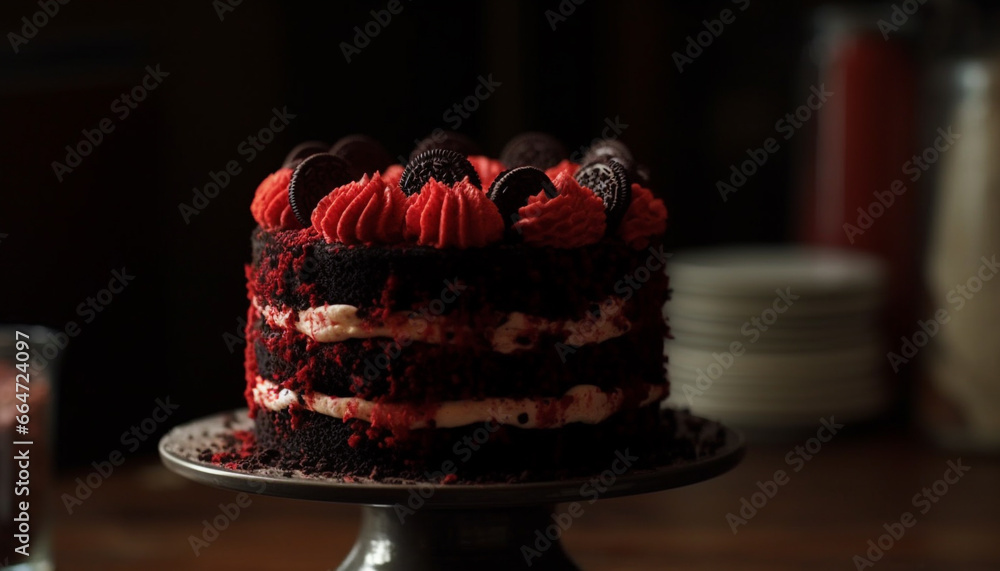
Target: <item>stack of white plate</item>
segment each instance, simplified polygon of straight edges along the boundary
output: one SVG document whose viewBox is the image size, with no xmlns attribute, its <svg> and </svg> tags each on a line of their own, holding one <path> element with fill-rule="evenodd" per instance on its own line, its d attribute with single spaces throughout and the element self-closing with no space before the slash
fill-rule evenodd
<svg viewBox="0 0 1000 571">
<path fill-rule="evenodd" d="M 821 419 L 834 415 L 837 422 L 869 419 L 886 406 L 887 390 L 884 377 L 885 357 L 879 325 L 885 278 L 884 265 L 874 257 L 849 251 L 794 247 L 742 247 L 685 252 L 672 257 L 669 270 L 673 298 L 663 307 L 674 337 L 665 344 L 672 390 L 667 406 L 690 408 L 694 413 L 745 428 L 777 429 L 817 426 Z"/>
</svg>

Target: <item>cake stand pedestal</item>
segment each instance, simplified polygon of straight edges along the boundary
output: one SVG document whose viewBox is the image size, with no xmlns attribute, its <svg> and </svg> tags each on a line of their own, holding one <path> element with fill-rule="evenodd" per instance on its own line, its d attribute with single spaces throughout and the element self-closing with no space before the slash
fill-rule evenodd
<svg viewBox="0 0 1000 571">
<path fill-rule="evenodd" d="M 384 483 L 356 482 L 271 468 L 252 470 L 231 469 L 199 460 L 201 450 L 218 449 L 225 438 L 236 431 L 253 429 L 245 410 L 208 417 L 175 428 L 162 438 L 158 449 L 166 467 L 191 480 L 219 488 L 289 498 L 359 504 L 363 505 L 361 527 L 356 542 L 338 571 L 466 570 L 493 571 L 527 568 L 534 570 L 579 570 L 566 553 L 560 540 L 563 531 L 584 514 L 594 500 L 676 488 L 713 478 L 733 468 L 743 456 L 745 444 L 740 433 L 715 425 L 726 436 L 723 446 L 694 460 L 641 470 L 611 471 L 575 479 L 514 484 L 442 485 L 422 483 Z M 554 509 L 558 503 L 570 504 L 557 514 Z"/>
</svg>

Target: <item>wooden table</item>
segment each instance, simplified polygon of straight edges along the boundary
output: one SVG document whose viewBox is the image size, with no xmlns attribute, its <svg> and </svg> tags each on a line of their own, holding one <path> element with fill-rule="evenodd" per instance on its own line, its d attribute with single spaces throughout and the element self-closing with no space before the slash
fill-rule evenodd
<svg viewBox="0 0 1000 571">
<path fill-rule="evenodd" d="M 865 556 L 869 540 L 875 541 L 907 511 L 914 516 L 904 533 L 871 568 L 879 570 L 970 571 L 1000 571 L 1000 458 L 962 455 L 934 449 L 915 436 L 885 428 L 854 434 L 845 429 L 807 460 L 794 451 L 806 441 L 753 445 L 741 467 L 713 481 L 663 493 L 603 501 L 587 506 L 564 535 L 565 544 L 585 570 L 856 570 L 854 555 Z M 132 459 L 119 468 L 71 516 L 60 504 L 56 524 L 56 559 L 60 569 L 86 571 L 231 570 L 334 570 L 353 543 L 358 513 L 357 507 L 252 496 L 228 526 L 195 555 L 190 537 L 204 539 L 204 521 L 221 516 L 220 504 L 236 503 L 237 493 L 192 484 L 166 471 L 156 461 Z M 734 533 L 726 513 L 740 516 L 741 498 L 762 504 Z M 947 487 L 934 485 L 958 459 L 970 469 Z M 72 492 L 75 478 L 88 472 L 75 472 L 59 479 L 59 493 Z M 785 484 L 768 485 L 779 469 L 786 473 Z M 760 481 L 774 496 L 754 495 Z M 926 487 L 935 500 L 913 497 Z"/>
</svg>

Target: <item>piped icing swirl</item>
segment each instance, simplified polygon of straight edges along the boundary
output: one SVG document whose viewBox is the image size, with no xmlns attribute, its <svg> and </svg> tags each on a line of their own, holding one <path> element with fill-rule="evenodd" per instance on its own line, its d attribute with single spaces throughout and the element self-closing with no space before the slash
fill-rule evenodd
<svg viewBox="0 0 1000 571">
<path fill-rule="evenodd" d="M 571 177 L 574 176 L 579 169 L 581 165 L 568 159 L 564 159 L 557 164 L 545 170 L 545 172 L 551 179 L 555 180 L 559 174 L 564 173 Z"/>
<path fill-rule="evenodd" d="M 292 212 L 289 201 L 288 188 L 293 170 L 289 168 L 282 168 L 265 178 L 257 188 L 251 206 L 251 212 L 254 219 L 261 227 L 270 232 L 285 230 L 298 229 L 302 227 Z"/>
<path fill-rule="evenodd" d="M 304 229 L 320 234 L 328 243 L 398 245 L 414 244 L 439 248 L 463 248 L 482 247 L 504 241 L 513 244 L 571 249 L 606 241 L 641 250 L 666 230 L 667 209 L 646 187 L 639 167 L 626 169 L 633 159 L 624 144 L 605 142 L 590 147 L 584 167 L 557 150 L 563 147 L 550 136 L 533 133 L 515 138 L 524 153 L 508 153 L 508 159 L 545 159 L 538 164 L 553 165 L 543 171 L 533 167 L 532 175 L 515 174 L 529 166 L 504 170 L 506 163 L 467 148 L 460 152 L 438 147 L 413 155 L 406 165 L 390 164 L 392 158 L 385 152 L 375 153 L 379 161 L 368 160 L 377 149 L 365 143 L 344 158 L 321 152 L 305 160 L 294 160 L 265 179 L 257 188 L 251 207 L 253 217 L 264 231 L 273 232 Z M 372 172 L 376 164 L 385 165 L 384 172 Z"/>
<path fill-rule="evenodd" d="M 398 186 L 405 167 L 400 164 L 395 164 L 388 166 L 382 174 L 383 180 L 388 184 Z"/>
<path fill-rule="evenodd" d="M 604 236 L 606 228 L 604 204 L 602 200 L 589 190 L 581 187 L 573 177 L 565 173 L 560 173 L 552 183 L 559 192 L 558 196 L 550 198 L 543 192 L 529 198 L 528 204 L 519 210 L 520 219 L 512 227 L 522 235 L 525 243 L 537 246 L 548 246 L 560 248 L 576 248 L 597 243 Z"/>
<path fill-rule="evenodd" d="M 500 241 L 503 235 L 504 225 L 499 211 L 482 190 L 474 186 L 466 179 L 452 185 L 443 184 L 432 178 L 422 188 L 420 193 L 411 197 L 405 220 L 405 234 L 408 239 L 415 240 L 417 244 L 439 248 L 465 248 L 486 246 Z"/>
<path fill-rule="evenodd" d="M 339 187 L 322 199 L 312 213 L 312 226 L 329 242 L 338 242 L 346 244 L 389 244 L 402 242 L 407 203 L 407 198 L 396 185 L 387 184 L 377 171 L 370 179 L 365 175 L 361 180 Z"/>
<path fill-rule="evenodd" d="M 498 175 L 505 170 L 504 165 L 499 161 L 483 155 L 471 155 L 466 158 L 473 166 L 480 178 L 483 189 L 488 189 Z"/>
<path fill-rule="evenodd" d="M 667 212 L 666 206 L 661 199 L 655 198 L 650 190 L 636 183 L 632 183 L 632 201 L 618 230 L 620 236 L 630 248 L 642 250 L 648 246 L 652 237 L 663 234 L 666 230 Z"/>
</svg>

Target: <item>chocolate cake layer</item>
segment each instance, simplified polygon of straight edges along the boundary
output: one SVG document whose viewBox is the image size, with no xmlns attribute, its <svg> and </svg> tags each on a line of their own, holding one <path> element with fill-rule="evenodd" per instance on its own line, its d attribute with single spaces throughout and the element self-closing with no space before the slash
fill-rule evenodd
<svg viewBox="0 0 1000 571">
<path fill-rule="evenodd" d="M 366 312 L 375 310 L 404 311 L 421 310 L 433 303 L 445 314 L 459 312 L 474 314 L 486 311 L 518 312 L 549 319 L 576 319 L 611 296 L 644 299 L 626 311 L 659 311 L 667 296 L 667 278 L 663 271 L 663 252 L 658 246 L 638 252 L 618 243 L 602 243 L 574 249 L 539 248 L 514 245 L 499 245 L 465 250 L 441 249 L 409 245 L 378 247 L 356 247 L 327 243 L 313 232 L 266 232 L 259 230 L 254 233 L 252 263 L 248 274 L 250 290 L 262 303 L 304 309 L 328 303 L 353 305 Z"/>
<path fill-rule="evenodd" d="M 647 404 L 651 386 L 666 384 L 662 341 L 668 331 L 660 313 L 669 291 L 660 248 L 639 252 L 611 242 L 571 250 L 504 245 L 466 250 L 439 249 L 409 245 L 369 247 L 328 244 L 310 230 L 302 232 L 255 233 L 253 260 L 247 271 L 251 304 L 247 329 L 247 394 L 261 447 L 279 452 L 279 462 L 286 467 L 373 478 L 443 479 L 442 466 L 454 465 L 457 477 L 466 481 L 521 481 L 600 472 L 621 453 L 651 464 L 663 455 L 658 403 Z M 579 385 L 596 385 L 608 394 L 620 391 L 625 398 L 607 412 L 612 415 L 595 424 L 570 421 L 555 428 L 544 425 L 524 427 L 487 421 L 422 428 L 407 422 L 391 424 L 312 412 L 311 394 L 359 398 L 385 406 L 403 405 L 403 415 L 450 401 L 477 401 L 489 398 L 524 399 L 530 403 L 562 396 Z M 463 333 L 436 340 L 401 336 L 398 316 L 417 312 L 426 317 L 428 312 Z M 259 406 L 253 395 L 259 378 L 295 392 L 278 408 Z M 582 323 L 609 318 L 618 320 L 604 333 L 576 344 L 563 343 Z M 498 343 L 496 331 L 507 324 L 515 330 L 514 345 Z M 327 314 L 332 306 L 352 306 L 347 313 Z M 565 397 L 555 407 L 569 406 L 576 397 Z"/>
<path fill-rule="evenodd" d="M 434 403 L 446 400 L 479 399 L 489 397 L 531 398 L 561 396 L 573 386 L 584 384 L 596 385 L 607 391 L 624 390 L 628 402 L 640 402 L 646 395 L 646 384 L 664 384 L 662 319 L 649 320 L 620 337 L 597 344 L 558 347 L 542 337 L 538 348 L 506 354 L 491 350 L 474 350 L 461 345 L 442 345 L 414 342 L 404 345 L 389 339 L 353 339 L 335 343 L 315 343 L 301 333 L 271 328 L 259 321 L 252 323 L 247 340 L 254 348 L 258 372 L 264 378 L 294 390 L 319 392 L 331 396 L 355 396 L 380 402 Z"/>
<path fill-rule="evenodd" d="M 670 460 L 669 455 L 682 455 L 692 452 L 669 445 L 658 404 L 639 409 L 620 413 L 599 424 L 574 424 L 558 429 L 527 430 L 488 422 L 451 429 L 413 430 L 404 439 L 379 430 L 372 430 L 365 422 L 354 420 L 345 422 L 301 409 L 280 412 L 260 411 L 255 418 L 257 445 L 261 450 L 274 449 L 280 452 L 280 466 L 290 469 L 299 469 L 381 480 L 400 478 L 441 482 L 452 472 L 458 481 L 529 481 L 598 473 L 609 468 L 622 457 L 629 458 L 629 469 L 637 469 Z"/>
</svg>

